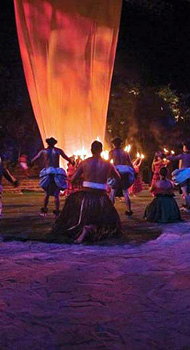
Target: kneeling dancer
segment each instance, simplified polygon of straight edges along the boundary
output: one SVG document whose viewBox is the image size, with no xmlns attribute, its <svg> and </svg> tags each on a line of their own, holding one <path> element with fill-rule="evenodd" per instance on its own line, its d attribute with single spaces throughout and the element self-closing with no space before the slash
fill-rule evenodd
<svg viewBox="0 0 190 350">
<path fill-rule="evenodd" d="M 64 207 L 59 217 L 55 222 L 52 233 L 53 232 L 55 239 L 57 235 L 64 235 L 65 241 L 70 242 L 75 241 L 76 243 L 80 243 L 87 239 L 91 241 L 98 241 L 105 238 L 112 237 L 120 233 L 121 229 L 119 216 L 108 196 L 106 192 L 107 187 L 106 183 L 109 176 L 111 175 L 118 179 L 121 177 L 113 165 L 101 158 L 102 146 L 101 142 L 97 141 L 94 141 L 91 146 L 92 157 L 88 158 L 81 162 L 71 180 L 73 183 L 83 175 L 83 190 L 70 194 L 66 200 Z"/>
<path fill-rule="evenodd" d="M 160 180 L 156 181 L 151 188 L 151 191 L 155 197 L 151 203 L 149 203 L 145 210 L 144 216 L 149 222 L 166 223 L 171 223 L 181 221 L 180 212 L 177 203 L 174 198 L 174 192 L 173 194 L 174 187 L 171 181 L 167 179 L 167 170 L 165 166 L 160 169 Z"/>
<path fill-rule="evenodd" d="M 64 153 L 62 149 L 56 148 L 55 145 L 58 142 L 53 137 L 45 139 L 49 147 L 41 150 L 30 162 L 33 163 L 42 156 L 45 164 L 45 168 L 40 171 L 40 187 L 42 187 L 45 192 L 44 207 L 41 208 L 41 215 L 46 216 L 48 209 L 49 196 L 55 196 L 55 208 L 54 213 L 56 218 L 59 214 L 59 207 L 60 203 L 59 200 L 59 196 L 60 190 L 64 190 L 67 188 L 66 177 L 66 173 L 63 169 L 59 167 L 59 161 L 60 155 L 64 159 L 68 161 L 73 165 L 73 161 Z"/>
</svg>

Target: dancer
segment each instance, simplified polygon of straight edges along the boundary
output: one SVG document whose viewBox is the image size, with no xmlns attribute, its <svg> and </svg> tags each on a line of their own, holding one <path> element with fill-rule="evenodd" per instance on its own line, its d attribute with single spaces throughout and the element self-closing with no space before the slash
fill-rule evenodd
<svg viewBox="0 0 190 350">
<path fill-rule="evenodd" d="M 55 200 L 55 209 L 53 212 L 56 218 L 59 214 L 59 208 L 60 204 L 59 197 L 60 190 L 64 190 L 67 186 L 66 179 L 66 174 L 63 169 L 59 167 L 59 160 L 60 156 L 72 164 L 74 163 L 61 149 L 54 147 L 57 142 L 53 137 L 46 139 L 48 147 L 42 150 L 31 160 L 31 164 L 32 164 L 43 155 L 45 166 L 45 168 L 40 171 L 40 185 L 45 192 L 44 206 L 41 209 L 41 215 L 46 217 L 48 210 L 48 204 L 50 196 L 54 196 Z"/>
<path fill-rule="evenodd" d="M 18 157 L 18 162 L 20 166 L 25 174 L 26 177 L 29 177 L 30 176 L 28 164 L 27 165 L 28 161 L 28 156 L 25 154 L 21 154 L 19 158 Z"/>
<path fill-rule="evenodd" d="M 151 188 L 151 190 L 155 197 L 151 203 L 147 206 L 145 210 L 144 217 L 147 221 L 160 223 L 169 223 L 176 222 L 181 220 L 180 212 L 177 204 L 174 198 L 173 189 L 174 187 L 171 181 L 167 179 L 167 168 L 163 166 L 160 170 L 160 180 L 156 181 Z"/>
<path fill-rule="evenodd" d="M 133 165 L 135 172 L 135 180 L 133 184 L 129 189 L 129 194 L 134 196 L 138 193 L 140 193 L 143 189 L 142 184 L 142 180 L 140 172 L 140 167 L 142 163 L 142 158 L 138 157 L 133 163 Z"/>
<path fill-rule="evenodd" d="M 190 144 L 189 142 L 185 142 L 184 144 L 183 142 L 183 153 L 175 156 L 170 156 L 172 155 L 167 156 L 167 160 L 173 161 L 178 160 L 180 163 L 180 169 L 177 169 L 173 171 L 172 176 L 173 179 L 175 184 L 181 186 L 182 192 L 185 199 L 185 204 L 181 209 L 189 213 L 190 211 Z"/>
<path fill-rule="evenodd" d="M 109 152 L 109 161 L 113 160 L 113 163 L 120 174 L 121 178 L 119 181 L 112 182 L 111 187 L 111 193 L 110 197 L 113 204 L 114 204 L 115 200 L 115 198 L 119 192 L 121 193 L 123 192 L 128 210 L 124 213 L 130 217 L 133 213 L 131 207 L 131 202 L 128 189 L 133 184 L 135 177 L 135 173 L 133 165 L 130 158 L 130 155 L 122 149 L 122 141 L 123 140 L 118 137 L 116 137 L 112 142 L 115 147 L 114 149 Z"/>
<path fill-rule="evenodd" d="M 19 184 L 18 180 L 16 180 L 4 166 L 1 157 L 0 158 L 0 219 L 2 219 L 2 203 L 1 196 L 3 187 L 2 186 L 2 180 L 4 176 L 9 182 L 13 184 L 13 186 L 17 187 Z"/>
<path fill-rule="evenodd" d="M 83 184 L 83 190 L 72 193 L 66 200 L 64 207 L 59 217 L 55 222 L 52 233 L 55 237 L 62 236 L 64 240 L 69 242 L 74 241 L 80 243 L 87 239 L 91 241 L 99 241 L 99 240 L 114 236 L 121 231 L 119 216 L 108 196 L 106 192 L 107 185 L 106 184 L 107 178 L 111 175 L 120 180 L 120 176 L 113 165 L 101 158 L 102 146 L 101 142 L 97 141 L 94 141 L 91 146 L 92 157 L 88 158 L 81 162 L 71 180 L 73 182 L 77 181 L 82 175 L 84 179 Z"/>
<path fill-rule="evenodd" d="M 151 183 L 151 187 L 153 187 L 158 180 L 160 180 L 160 170 L 162 167 L 166 167 L 169 163 L 169 160 L 165 159 L 164 161 L 163 156 L 163 155 L 161 151 L 159 151 L 155 153 L 155 156 L 152 163 L 152 169 L 153 175 Z"/>
<path fill-rule="evenodd" d="M 75 156 L 70 157 L 70 158 L 75 164 L 68 163 L 67 168 L 67 188 L 64 192 L 64 195 L 67 196 L 74 192 L 82 189 L 82 179 L 80 179 L 74 183 L 71 182 L 72 177 L 75 172 L 77 169 L 81 161 L 82 161 L 80 157 L 77 157 L 75 160 Z"/>
</svg>

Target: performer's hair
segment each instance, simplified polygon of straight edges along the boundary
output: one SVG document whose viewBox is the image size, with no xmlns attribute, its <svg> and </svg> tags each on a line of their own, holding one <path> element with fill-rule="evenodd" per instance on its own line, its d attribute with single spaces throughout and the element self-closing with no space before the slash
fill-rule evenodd
<svg viewBox="0 0 190 350">
<path fill-rule="evenodd" d="M 112 142 L 113 143 L 115 147 L 120 147 L 123 141 L 121 138 L 117 137 L 113 139 Z"/>
<path fill-rule="evenodd" d="M 102 151 L 102 147 L 103 149 L 102 144 L 102 143 L 96 140 L 97 141 L 94 141 L 91 145 L 91 150 L 92 154 L 100 154 Z"/>
<path fill-rule="evenodd" d="M 164 156 L 162 152 L 161 151 L 157 151 L 154 156 L 154 161 L 157 161 L 158 159 L 158 157 L 163 158 Z"/>
<path fill-rule="evenodd" d="M 160 175 L 163 177 L 167 177 L 168 172 L 166 167 L 162 167 L 160 170 Z"/>
<path fill-rule="evenodd" d="M 190 142 L 188 141 L 184 142 L 183 141 L 183 146 L 186 146 L 189 151 L 190 149 Z"/>
</svg>

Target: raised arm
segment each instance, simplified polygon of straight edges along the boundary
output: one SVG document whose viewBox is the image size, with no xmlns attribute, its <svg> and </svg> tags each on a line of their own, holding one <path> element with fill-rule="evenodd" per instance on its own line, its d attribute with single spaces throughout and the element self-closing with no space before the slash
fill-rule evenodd
<svg viewBox="0 0 190 350">
<path fill-rule="evenodd" d="M 66 160 L 73 165 L 76 163 L 74 162 L 65 154 L 63 150 L 60 149 L 60 154 L 62 158 Z"/>
<path fill-rule="evenodd" d="M 35 157 L 33 157 L 32 161 L 31 159 L 31 164 L 33 164 L 36 160 L 40 158 L 43 153 L 43 150 L 39 151 Z"/>
<path fill-rule="evenodd" d="M 140 167 L 142 163 L 142 158 L 138 158 L 133 162 L 133 166 L 137 166 Z"/>
<path fill-rule="evenodd" d="M 134 170 L 134 167 L 130 157 L 129 153 L 126 153 L 127 158 L 129 166 L 130 165 Z"/>
<path fill-rule="evenodd" d="M 166 159 L 171 161 L 180 160 L 181 160 L 183 155 L 181 154 L 174 156 L 168 155 L 170 156 L 166 156 Z"/>
</svg>

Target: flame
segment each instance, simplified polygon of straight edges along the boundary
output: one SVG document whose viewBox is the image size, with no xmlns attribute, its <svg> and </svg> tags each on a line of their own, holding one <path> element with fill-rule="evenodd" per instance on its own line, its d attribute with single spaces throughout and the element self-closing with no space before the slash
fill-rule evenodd
<svg viewBox="0 0 190 350">
<path fill-rule="evenodd" d="M 83 145 L 82 149 L 78 150 L 79 151 L 74 152 L 74 156 L 76 157 L 80 157 L 83 161 L 85 159 L 88 153 L 85 149 Z"/>
<path fill-rule="evenodd" d="M 136 158 L 140 158 L 140 153 L 138 151 L 136 156 L 138 157 Z"/>
<path fill-rule="evenodd" d="M 102 151 L 101 155 L 103 159 L 108 160 L 109 158 L 109 151 L 105 150 L 103 151 Z"/>
<path fill-rule="evenodd" d="M 111 159 L 110 163 L 114 164 L 113 163 L 113 159 Z"/>
<path fill-rule="evenodd" d="M 141 154 L 140 157 L 142 159 L 146 158 L 145 157 L 144 154 Z"/>
<path fill-rule="evenodd" d="M 175 151 L 171 150 L 171 154 L 174 155 L 175 153 Z"/>
<path fill-rule="evenodd" d="M 169 153 L 169 151 L 165 148 L 163 149 L 165 153 Z"/>
<path fill-rule="evenodd" d="M 129 153 L 131 149 L 131 145 L 129 144 L 128 146 L 127 144 L 124 150 Z"/>
</svg>

